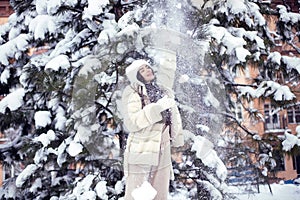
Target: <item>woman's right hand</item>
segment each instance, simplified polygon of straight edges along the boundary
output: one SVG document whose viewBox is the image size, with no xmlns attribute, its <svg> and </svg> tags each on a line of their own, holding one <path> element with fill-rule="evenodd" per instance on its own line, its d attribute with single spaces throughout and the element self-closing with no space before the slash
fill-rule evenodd
<svg viewBox="0 0 300 200">
<path fill-rule="evenodd" d="M 160 111 L 163 111 L 175 106 L 176 104 L 175 100 L 172 98 L 170 98 L 166 96 L 162 97 L 164 98 L 159 99 L 156 103 L 160 106 L 162 110 Z"/>
</svg>

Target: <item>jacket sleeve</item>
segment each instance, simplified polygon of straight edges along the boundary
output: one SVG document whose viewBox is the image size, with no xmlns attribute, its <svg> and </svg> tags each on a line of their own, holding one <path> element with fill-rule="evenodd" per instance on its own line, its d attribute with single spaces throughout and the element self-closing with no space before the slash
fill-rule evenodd
<svg viewBox="0 0 300 200">
<path fill-rule="evenodd" d="M 184 145 L 184 137 L 182 127 L 182 123 L 180 114 L 177 107 L 173 108 L 172 109 L 172 118 L 173 122 L 171 128 L 171 143 L 172 147 L 179 147 Z"/>
<path fill-rule="evenodd" d="M 159 52 L 160 54 L 160 58 L 158 71 L 157 76 L 157 82 L 165 86 L 165 87 L 172 88 L 174 83 L 175 74 L 176 68 L 176 52 L 164 50 L 164 51 Z"/>
<path fill-rule="evenodd" d="M 140 131 L 140 130 L 152 125 L 157 122 L 162 120 L 162 116 L 161 113 L 162 109 L 160 105 L 156 103 L 152 103 L 148 104 L 142 108 L 142 105 L 140 97 L 136 92 L 125 92 L 125 95 L 124 93 L 122 99 L 123 109 L 124 123 L 127 129 L 131 132 L 135 132 Z"/>
</svg>

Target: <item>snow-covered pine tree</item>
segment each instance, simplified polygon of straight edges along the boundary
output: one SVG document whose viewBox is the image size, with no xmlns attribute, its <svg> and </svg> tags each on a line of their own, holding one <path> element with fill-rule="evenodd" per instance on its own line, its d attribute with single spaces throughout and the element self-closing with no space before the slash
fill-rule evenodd
<svg viewBox="0 0 300 200">
<path fill-rule="evenodd" d="M 20 167 L 19 173 L 7 180 L 1 190 L 1 198 L 56 199 L 115 199 L 122 196 L 124 186 L 122 182 L 121 159 L 116 153 L 118 149 L 111 136 L 117 130 L 123 129 L 108 127 L 106 118 L 117 117 L 115 107 L 119 94 L 116 86 L 122 88 L 124 69 L 132 59 L 146 56 L 157 62 L 153 54 L 143 52 L 143 45 L 139 46 L 139 29 L 151 26 L 168 28 L 184 33 L 190 28 L 179 26 L 185 23 L 185 15 L 195 9 L 186 2 L 161 1 L 95 1 L 91 0 L 75 1 L 54 1 L 10 1 L 15 13 L 9 17 L 9 22 L 1 27 L 0 55 L 1 69 L 1 84 L 8 89 L 2 91 L 5 97 L 1 102 L 1 128 L 12 140 L 1 147 L 2 164 Z M 220 199 L 223 195 L 222 183 L 226 176 L 226 169 L 214 151 L 209 151 L 215 160 L 207 162 L 207 173 L 201 160 L 195 157 L 203 143 L 203 138 L 190 132 L 188 152 L 193 148 L 193 159 L 197 160 L 193 165 L 189 178 L 193 178 L 197 186 L 197 191 L 189 194 L 192 199 L 201 191 L 206 198 L 212 197 Z M 177 11 L 180 11 L 182 23 L 178 24 Z M 196 21 L 190 20 L 188 24 L 195 28 Z M 189 158 L 187 163 L 182 164 L 181 168 L 188 168 Z M 181 70 L 188 65 L 182 63 Z M 194 140 L 199 142 L 194 147 Z M 194 66 L 195 71 L 199 65 L 199 64 Z M 198 79 L 194 78 L 197 86 Z M 152 15 L 153 11 L 159 15 Z M 191 62 L 197 63 L 197 59 Z"/>
<path fill-rule="evenodd" d="M 252 168 L 253 165 L 259 172 L 259 176 L 265 179 L 275 167 L 276 163 L 272 153 L 274 149 L 271 144 L 277 141 L 282 142 L 281 147 L 275 147 L 287 151 L 297 147 L 297 138 L 288 133 L 283 136 L 275 137 L 271 134 L 261 137 L 249 127 L 244 125 L 245 121 L 241 120 L 241 113 L 251 120 L 252 126 L 259 122 L 264 120 L 263 111 L 253 107 L 253 101 L 269 99 L 275 114 L 282 109 L 287 108 L 296 104 L 297 86 L 299 86 L 300 58 L 296 56 L 299 52 L 299 23 L 300 17 L 299 13 L 291 13 L 286 6 L 280 5 L 272 9 L 272 1 L 248 0 L 237 0 L 217 1 L 192 1 L 199 9 L 199 17 L 199 27 L 206 26 L 210 40 L 210 48 L 208 59 L 206 60 L 207 68 L 217 68 L 221 75 L 225 86 L 226 95 L 228 95 L 226 108 L 225 121 L 228 128 L 225 130 L 226 142 L 225 148 L 236 147 L 232 149 L 233 154 L 225 155 L 230 162 L 235 164 L 240 168 L 244 167 Z M 276 45 L 279 41 L 284 46 L 288 46 L 289 51 L 296 53 L 288 55 L 281 55 L 280 50 L 276 51 Z M 271 30 L 269 27 L 275 15 L 276 21 L 277 30 Z M 241 83 L 235 80 L 241 75 L 250 79 Z M 256 71 L 256 75 L 250 75 L 254 68 Z M 252 154 L 255 160 L 247 158 Z M 240 113 L 237 113 L 237 107 L 240 108 Z M 240 148 L 242 143 L 243 149 Z M 288 148 L 288 144 L 292 144 Z M 231 151 L 227 149 L 227 153 Z"/>
<path fill-rule="evenodd" d="M 114 20 L 114 2 L 104 1 L 56 1 L 31 0 L 27 1 L 10 1 L 15 13 L 9 17 L 9 22 L 1 27 L 1 51 L 0 55 L 1 71 L 1 84 L 9 89 L 2 92 L 5 97 L 1 102 L 1 129 L 10 138 L 9 142 L 1 146 L 1 157 L 4 165 L 11 167 L 18 165 L 21 169 L 16 175 L 6 180 L 1 191 L 1 198 L 24 199 L 54 199 L 66 195 L 67 198 L 98 197 L 111 199 L 111 195 L 116 196 L 122 193 L 121 181 L 122 173 L 119 160 L 115 158 L 102 162 L 103 157 L 95 159 L 91 158 L 90 149 L 83 145 L 76 134 L 80 130 L 101 135 L 102 127 L 97 119 L 98 115 L 88 116 L 92 113 L 101 113 L 109 111 L 107 104 L 85 102 L 85 106 L 79 107 L 81 102 L 92 96 L 88 91 L 93 91 L 95 85 L 76 77 L 90 78 L 91 69 L 99 67 L 100 61 L 92 57 L 92 52 L 101 31 L 105 30 L 105 21 L 109 22 Z M 110 84 L 99 86 L 97 94 L 108 100 L 111 88 L 114 83 L 112 78 Z M 108 136 L 95 138 L 96 141 L 105 140 L 107 145 L 113 146 L 112 139 Z M 77 124 L 85 125 L 86 122 L 91 127 L 87 130 Z M 108 156 L 104 146 L 102 150 L 103 154 Z M 6 132 L 12 127 L 15 131 Z M 110 188 L 108 193 L 105 187 Z M 93 121 L 89 122 L 89 116 Z"/>
</svg>

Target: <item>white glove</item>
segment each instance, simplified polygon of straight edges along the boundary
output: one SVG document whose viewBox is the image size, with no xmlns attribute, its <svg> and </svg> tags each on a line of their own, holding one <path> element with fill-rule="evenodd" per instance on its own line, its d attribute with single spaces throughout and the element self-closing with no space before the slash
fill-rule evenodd
<svg viewBox="0 0 300 200">
<path fill-rule="evenodd" d="M 174 70 L 175 72 L 176 68 L 176 54 L 174 51 L 173 53 L 167 52 L 161 52 L 162 55 L 160 55 L 161 57 L 159 60 L 159 64 L 162 68 Z"/>
<path fill-rule="evenodd" d="M 175 106 L 176 104 L 175 100 L 172 98 L 170 98 L 166 96 L 164 96 L 164 97 L 158 100 L 157 103 L 158 104 L 159 104 L 162 110 L 160 111 L 163 111 Z"/>
</svg>

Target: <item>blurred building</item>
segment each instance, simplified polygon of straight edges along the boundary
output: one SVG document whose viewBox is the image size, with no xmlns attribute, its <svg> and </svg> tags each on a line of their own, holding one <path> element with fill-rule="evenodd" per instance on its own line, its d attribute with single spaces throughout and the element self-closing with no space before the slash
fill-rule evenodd
<svg viewBox="0 0 300 200">
<path fill-rule="evenodd" d="M 272 4 L 270 4 L 272 8 L 274 8 L 278 5 L 282 5 L 286 6 L 288 11 L 298 13 L 300 12 L 299 7 L 300 9 L 300 1 L 298 0 L 269 0 L 267 1 L 271 3 Z"/>
<path fill-rule="evenodd" d="M 0 25 L 5 23 L 8 21 L 8 17 L 13 13 L 13 9 L 11 7 L 9 3 L 9 0 L 0 0 Z M 8 169 L 4 166 L 1 164 L 1 160 L 0 162 L 0 186 L 1 186 L 3 181 L 7 175 L 7 173 L 5 172 L 11 173 L 11 170 L 13 169 Z M 0 144 L 6 143 L 7 139 L 4 134 L 0 132 Z M 3 97 L 0 93 L 0 102 Z"/>
<path fill-rule="evenodd" d="M 251 120 L 242 106 L 237 106 L 236 111 L 240 121 L 246 127 L 252 132 L 263 138 L 270 136 L 274 138 L 277 138 L 287 132 L 296 135 L 296 127 L 300 125 L 300 90 L 299 79 L 294 81 L 294 85 L 291 80 L 285 80 L 283 74 L 278 73 L 274 81 L 288 86 L 292 92 L 296 95 L 296 103 L 292 103 L 284 109 L 279 110 L 275 110 L 271 102 L 267 99 L 257 99 L 250 103 L 254 105 L 247 105 L 248 107 L 257 109 L 262 113 L 265 121 L 257 123 Z M 300 152 L 292 152 L 296 155 L 290 155 L 281 151 L 281 141 L 275 140 L 270 142 L 274 151 L 272 156 L 276 161 L 276 168 L 269 172 L 274 181 L 280 179 L 285 180 L 294 179 L 300 176 Z M 266 18 L 269 28 L 274 34 L 272 35 L 277 45 L 271 50 L 279 52 L 283 55 L 293 57 L 300 57 L 300 53 L 294 48 L 290 44 L 284 43 L 281 40 L 275 33 L 276 29 L 277 16 L 273 15 Z M 255 78 L 259 75 L 258 66 L 252 63 L 249 63 L 249 70 L 247 73 L 241 72 L 239 77 L 234 80 L 238 83 L 247 84 L 251 84 L 255 82 Z M 275 9 L 277 5 L 285 5 L 290 12 L 300 13 L 300 1 L 294 0 L 265 0 L 265 4 Z M 296 37 L 293 42 L 297 48 L 300 48 L 300 42 Z M 256 147 L 262 154 L 260 147 Z M 239 182 L 239 180 L 237 179 L 233 181 Z"/>
<path fill-rule="evenodd" d="M 6 22 L 7 22 L 7 20 L 9 16 L 9 15 L 13 13 L 13 11 L 9 3 L 9 0 L 0 0 L 0 24 L 2 24 Z"/>
<path fill-rule="evenodd" d="M 296 127 L 300 125 L 300 93 L 299 76 L 297 81 L 295 80 L 294 84 L 289 80 L 290 82 L 284 79 L 282 74 L 278 74 L 276 81 L 280 83 L 286 84 L 290 89 L 296 96 L 296 103 L 291 106 L 289 106 L 285 109 L 278 111 L 278 112 L 273 109 L 270 102 L 265 100 L 264 104 L 260 103 L 260 109 L 264 110 L 265 123 L 259 127 L 259 131 L 262 136 L 269 134 L 276 136 L 279 135 L 283 135 L 285 131 L 286 131 L 295 135 L 296 133 Z M 276 163 L 277 161 L 276 174 L 275 172 L 276 177 L 286 180 L 296 178 L 300 176 L 300 152 L 293 152 L 299 154 L 297 155 L 291 156 L 278 151 L 276 151 L 277 147 L 282 144 L 274 143 L 273 146 L 275 153 L 274 157 L 277 157 Z M 283 55 L 293 57 L 300 57 L 300 53 L 294 48 L 290 45 L 282 42 L 277 36 L 273 35 L 276 42 L 276 46 L 273 51 L 279 52 Z M 300 13 L 300 1 L 294 0 L 271 0 L 270 6 L 274 8 L 278 5 L 282 5 L 286 6 L 288 11 L 296 13 Z M 276 32 L 276 26 L 275 24 L 277 20 L 277 16 L 273 16 L 268 19 L 269 25 L 270 30 Z M 295 38 L 293 41 L 297 48 L 300 48 L 300 41 Z"/>
</svg>

